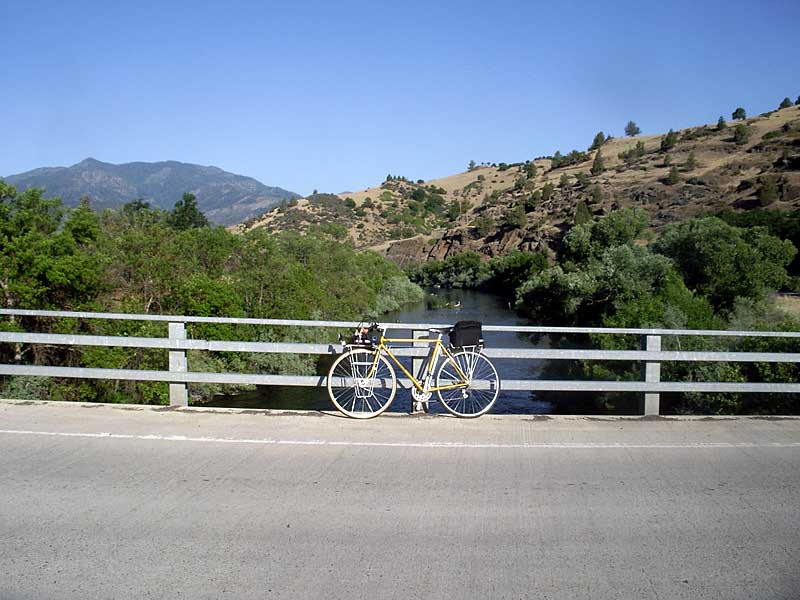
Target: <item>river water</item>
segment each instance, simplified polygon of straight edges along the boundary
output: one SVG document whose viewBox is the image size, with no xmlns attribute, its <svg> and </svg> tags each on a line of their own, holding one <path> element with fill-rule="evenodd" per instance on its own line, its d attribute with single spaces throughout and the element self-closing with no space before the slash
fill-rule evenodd
<svg viewBox="0 0 800 600">
<path fill-rule="evenodd" d="M 398 323 L 429 323 L 452 324 L 460 320 L 479 320 L 485 325 L 500 325 L 509 326 L 526 324 L 510 308 L 506 299 L 488 293 L 466 290 L 437 289 L 429 291 L 434 295 L 420 303 L 407 305 L 400 311 L 384 315 L 381 319 L 381 324 Z M 304 387 L 264 386 L 255 391 L 236 395 L 216 396 L 205 406 L 307 410 L 329 410 L 333 408 L 326 390 Z M 513 359 L 492 359 L 501 380 L 501 391 L 497 401 L 491 412 L 495 414 L 539 414 L 551 412 L 551 403 L 537 400 L 531 392 L 502 390 L 502 379 L 535 379 L 539 377 L 544 366 L 544 361 Z M 484 338 L 487 346 L 510 348 L 547 348 L 548 338 L 533 340 L 528 336 L 509 332 L 484 332 Z M 389 411 L 398 412 L 411 412 L 411 396 L 409 390 L 399 389 Z M 429 404 L 432 413 L 444 412 L 434 395 Z M 404 337 L 410 333 L 391 329 L 387 335 Z M 410 368 L 410 359 L 404 359 L 405 368 Z"/>
</svg>

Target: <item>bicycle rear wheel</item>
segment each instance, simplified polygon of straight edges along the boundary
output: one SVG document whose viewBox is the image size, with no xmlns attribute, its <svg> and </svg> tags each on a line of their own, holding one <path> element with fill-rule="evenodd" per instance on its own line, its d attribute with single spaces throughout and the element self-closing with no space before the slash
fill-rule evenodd
<svg viewBox="0 0 800 600">
<path fill-rule="evenodd" d="M 354 348 L 344 353 L 334 361 L 328 374 L 327 387 L 329 395 L 335 407 L 342 413 L 349 417 L 364 419 L 378 416 L 388 408 L 396 393 L 396 375 L 392 366 L 384 356 L 379 356 L 375 370 L 371 373 L 376 351 L 363 348 Z"/>
<path fill-rule="evenodd" d="M 447 411 L 458 417 L 477 417 L 489 411 L 498 397 L 500 388 L 500 380 L 494 365 L 482 354 L 476 350 L 463 350 L 453 354 L 452 360 L 446 358 L 441 365 L 437 374 L 436 387 L 454 387 L 437 391 L 438 397 Z"/>
</svg>

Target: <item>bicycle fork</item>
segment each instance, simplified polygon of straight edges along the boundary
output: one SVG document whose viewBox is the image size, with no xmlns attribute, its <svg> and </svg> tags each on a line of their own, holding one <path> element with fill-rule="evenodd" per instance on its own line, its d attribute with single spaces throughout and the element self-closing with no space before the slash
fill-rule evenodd
<svg viewBox="0 0 800 600">
<path fill-rule="evenodd" d="M 367 361 L 354 359 L 354 355 L 350 355 L 350 370 L 355 380 L 354 383 L 355 397 L 359 399 L 367 399 L 372 397 L 375 380 L 375 376 L 377 369 L 377 365 L 371 360 Z M 378 359 L 376 353 L 376 360 Z"/>
</svg>

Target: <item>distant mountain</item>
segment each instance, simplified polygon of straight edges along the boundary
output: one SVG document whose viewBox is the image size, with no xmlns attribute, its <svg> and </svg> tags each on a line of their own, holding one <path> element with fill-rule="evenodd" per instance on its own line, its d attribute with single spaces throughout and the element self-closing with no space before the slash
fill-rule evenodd
<svg viewBox="0 0 800 600">
<path fill-rule="evenodd" d="M 301 197 L 299 195 L 281 188 L 267 186 L 252 178 L 234 174 L 212 166 L 206 166 L 170 161 L 150 163 L 136 162 L 115 165 L 88 158 L 70 167 L 45 167 L 6 177 L 5 181 L 21 191 L 31 187 L 44 188 L 48 197 L 60 197 L 66 206 L 75 206 L 83 195 L 89 196 L 95 209 L 112 208 L 140 198 L 150 202 L 152 206 L 170 210 L 186 191 L 195 194 L 199 209 L 213 222 L 227 226 L 244 221 L 286 201 Z"/>
</svg>

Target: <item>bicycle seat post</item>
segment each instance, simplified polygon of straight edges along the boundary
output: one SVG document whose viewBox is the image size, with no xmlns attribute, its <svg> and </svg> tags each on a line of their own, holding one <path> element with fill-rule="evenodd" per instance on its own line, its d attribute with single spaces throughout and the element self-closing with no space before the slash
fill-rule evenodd
<svg viewBox="0 0 800 600">
<path fill-rule="evenodd" d="M 429 407 L 428 402 L 417 401 L 412 399 L 412 414 L 427 413 L 429 412 Z M 421 373 L 422 367 L 426 359 L 422 357 L 412 357 L 412 372 L 417 378 Z M 427 338 L 429 332 L 426 330 L 412 330 L 412 338 Z M 428 348 L 429 344 L 422 342 L 414 342 L 413 347 L 423 347 Z"/>
</svg>

